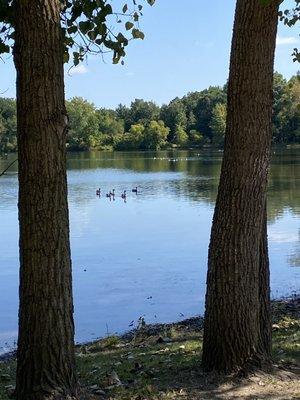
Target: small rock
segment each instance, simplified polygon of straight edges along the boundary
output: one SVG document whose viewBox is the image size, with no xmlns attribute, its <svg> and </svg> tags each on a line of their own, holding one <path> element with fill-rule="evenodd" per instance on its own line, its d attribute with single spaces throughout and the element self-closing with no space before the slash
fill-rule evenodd
<svg viewBox="0 0 300 400">
<path fill-rule="evenodd" d="M 104 391 L 100 389 L 99 389 L 95 391 L 94 390 L 94 394 L 99 395 L 101 396 L 106 394 L 105 391 Z"/>
<path fill-rule="evenodd" d="M 96 385 L 89 386 L 89 390 L 94 391 L 99 389 L 98 385 L 94 384 Z"/>
<path fill-rule="evenodd" d="M 115 371 L 113 371 L 109 374 L 107 374 L 108 382 L 109 387 L 114 386 L 122 386 L 122 383 L 117 374 Z"/>
</svg>

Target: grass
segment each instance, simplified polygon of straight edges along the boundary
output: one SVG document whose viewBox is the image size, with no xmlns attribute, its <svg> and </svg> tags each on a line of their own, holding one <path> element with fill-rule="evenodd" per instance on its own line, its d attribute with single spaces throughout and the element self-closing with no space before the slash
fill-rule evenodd
<svg viewBox="0 0 300 400">
<path fill-rule="evenodd" d="M 273 353 L 274 361 L 279 367 L 274 374 L 266 374 L 255 376 L 246 380 L 236 377 L 228 377 L 211 374 L 204 374 L 200 368 L 202 344 L 202 330 L 195 328 L 194 324 L 187 323 L 168 325 L 161 325 L 153 330 L 145 328 L 130 336 L 118 337 L 109 337 L 91 344 L 78 347 L 76 356 L 79 380 L 82 386 L 95 393 L 95 398 L 105 398 L 113 400 L 156 400 L 179 399 L 186 400 L 199 399 L 293 399 L 300 398 L 300 388 L 296 374 L 300 373 L 299 363 L 300 359 L 300 319 L 292 313 L 286 313 L 281 310 L 275 310 L 274 314 L 273 337 Z M 8 400 L 6 387 L 14 384 L 16 364 L 15 360 L 0 363 L 0 400 Z"/>
<path fill-rule="evenodd" d="M 289 317 L 285 317 L 276 325 L 274 329 L 273 336 L 273 354 L 274 360 L 279 363 L 292 364 L 299 364 L 300 360 L 300 320 Z"/>
</svg>

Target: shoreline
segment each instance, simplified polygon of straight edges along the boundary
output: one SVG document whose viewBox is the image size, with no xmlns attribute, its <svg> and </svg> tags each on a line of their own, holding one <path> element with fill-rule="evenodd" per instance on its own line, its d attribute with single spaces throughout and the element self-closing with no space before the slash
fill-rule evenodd
<svg viewBox="0 0 300 400">
<path fill-rule="evenodd" d="M 137 327 L 119 334 L 100 337 L 94 340 L 76 344 L 75 347 L 76 350 L 87 347 L 87 348 L 92 347 L 111 338 L 115 338 L 119 341 L 124 342 L 131 342 L 138 334 L 142 332 L 144 337 L 160 337 L 163 342 L 169 338 L 162 338 L 163 333 L 173 328 L 180 329 L 189 329 L 195 331 L 201 331 L 203 328 L 204 316 L 196 316 L 169 323 L 161 323 L 149 324 L 143 323 Z M 271 304 L 272 326 L 273 330 L 277 330 L 277 323 L 280 318 L 287 316 L 292 317 L 300 320 L 300 294 L 295 294 L 295 295 L 284 297 L 277 299 L 271 300 Z M 16 359 L 17 350 L 13 350 L 0 355 L 0 362 L 3 363 Z"/>
</svg>

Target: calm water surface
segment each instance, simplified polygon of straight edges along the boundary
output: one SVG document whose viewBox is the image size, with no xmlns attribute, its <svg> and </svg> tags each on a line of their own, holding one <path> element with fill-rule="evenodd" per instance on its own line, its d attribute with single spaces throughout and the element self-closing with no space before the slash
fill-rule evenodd
<svg viewBox="0 0 300 400">
<path fill-rule="evenodd" d="M 221 162 L 222 152 L 207 150 L 203 151 L 175 151 L 148 153 L 139 152 L 131 153 L 125 152 L 105 153 L 93 152 L 68 155 L 69 200 L 71 227 L 71 238 L 74 280 L 76 340 L 82 342 L 109 333 L 126 331 L 131 322 L 143 315 L 147 322 L 172 321 L 204 312 L 204 301 L 208 242 Z M 290 294 L 300 288 L 300 149 L 277 149 L 273 155 L 268 197 L 269 205 L 268 218 L 272 296 L 277 297 Z M 0 211 L 1 215 L 0 236 L 0 348 L 5 349 L 16 340 L 18 296 L 18 231 L 17 208 L 17 180 L 16 166 L 11 169 L 11 173 L 0 178 Z M 104 194 L 113 189 L 117 192 L 116 201 L 109 201 Z M 0 171 L 6 166 L 13 157 L 0 161 Z M 126 204 L 120 197 L 122 190 L 127 190 L 128 195 Z M 95 196 L 95 191 L 100 186 L 103 194 L 100 199 Z M 130 191 L 135 186 L 140 187 L 138 196 Z"/>
</svg>

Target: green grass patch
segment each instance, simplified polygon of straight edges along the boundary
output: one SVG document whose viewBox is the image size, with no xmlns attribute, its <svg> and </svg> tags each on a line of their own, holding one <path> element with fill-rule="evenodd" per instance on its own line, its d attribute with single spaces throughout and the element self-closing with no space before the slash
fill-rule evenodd
<svg viewBox="0 0 300 400">
<path fill-rule="evenodd" d="M 200 376 L 203 376 L 200 366 L 202 346 L 202 331 L 194 326 L 175 324 L 173 325 L 160 325 L 161 329 L 150 335 L 143 329 L 129 339 L 112 336 L 93 343 L 77 347 L 76 355 L 78 375 L 81 385 L 92 391 L 103 390 L 108 398 L 116 400 L 139 400 L 143 399 L 156 400 L 186 398 L 184 394 L 184 388 L 199 388 Z M 281 364 L 300 364 L 300 320 L 292 316 L 284 315 L 282 319 L 277 318 L 276 322 L 273 326 L 273 356 L 276 363 Z M 14 384 L 16 365 L 15 359 L 8 362 L 0 362 L 0 400 L 8 400 L 7 387 Z M 181 397 L 177 393 L 182 393 Z"/>
</svg>

